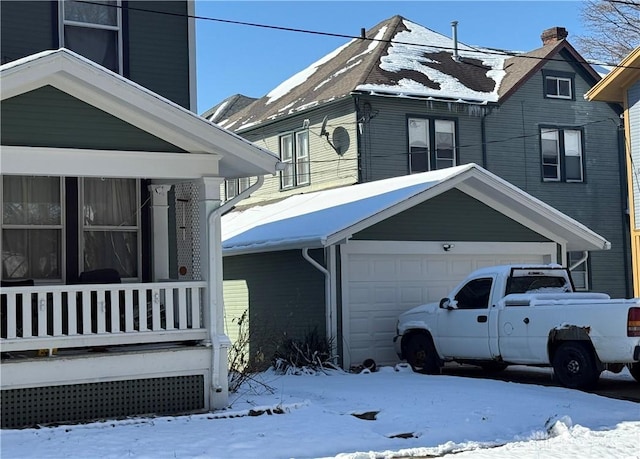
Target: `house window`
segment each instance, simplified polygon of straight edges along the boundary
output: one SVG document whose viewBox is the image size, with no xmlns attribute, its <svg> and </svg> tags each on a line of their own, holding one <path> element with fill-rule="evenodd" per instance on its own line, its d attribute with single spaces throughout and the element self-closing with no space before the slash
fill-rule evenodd
<svg viewBox="0 0 640 459">
<path fill-rule="evenodd" d="M 64 216 L 62 179 L 58 177 L 46 177 L 2 176 L 2 279 L 13 279 L 26 278 L 49 281 L 61 281 L 63 277 L 63 226 Z"/>
<path fill-rule="evenodd" d="M 227 200 L 231 199 L 244 191 L 249 188 L 250 184 L 250 177 L 244 177 L 239 179 L 229 180 L 225 180 L 225 195 Z"/>
<path fill-rule="evenodd" d="M 456 165 L 455 122 L 451 120 L 416 118 L 409 118 L 408 123 L 409 145 L 409 163 L 410 173 L 415 173 L 455 166 Z"/>
<path fill-rule="evenodd" d="M 584 175 L 582 137 L 582 131 L 573 129 L 541 128 L 541 148 L 543 181 L 555 181 L 578 182 L 584 181 Z"/>
<path fill-rule="evenodd" d="M 573 100 L 574 96 L 574 75 L 570 73 L 560 72 L 543 71 L 544 89 L 545 98 L 566 99 Z"/>
<path fill-rule="evenodd" d="M 62 23 L 60 29 L 60 42 L 61 46 L 68 48 L 115 72 L 121 73 L 122 63 L 122 48 L 120 0 L 95 0 L 89 3 L 71 0 L 60 1 Z"/>
<path fill-rule="evenodd" d="M 584 252 L 579 251 L 577 252 L 567 252 L 567 256 L 568 266 L 570 267 L 579 262 L 579 264 L 571 271 L 571 275 L 576 290 L 584 291 L 589 289 L 588 276 L 588 265 L 587 258 L 584 258 Z"/>
<path fill-rule="evenodd" d="M 140 190 L 139 181 L 132 179 L 98 178 L 86 178 L 81 181 L 80 205 L 81 213 L 81 231 L 82 237 L 80 242 L 81 262 L 81 271 L 88 271 L 103 268 L 112 268 L 117 270 L 122 278 L 137 279 L 139 274 L 140 257 Z"/>
<path fill-rule="evenodd" d="M 310 184 L 310 171 L 309 152 L 308 131 L 305 130 L 280 136 L 280 156 L 281 160 L 285 165 L 285 169 L 280 173 L 281 181 L 281 189 L 286 189 Z"/>
</svg>

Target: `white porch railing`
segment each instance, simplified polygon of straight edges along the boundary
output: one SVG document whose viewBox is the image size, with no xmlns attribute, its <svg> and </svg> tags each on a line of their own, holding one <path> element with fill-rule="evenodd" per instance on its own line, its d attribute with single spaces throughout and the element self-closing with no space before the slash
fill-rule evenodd
<svg viewBox="0 0 640 459">
<path fill-rule="evenodd" d="M 16 287 L 1 288 L 1 309 L 0 350 L 4 352 L 32 350 L 70 348 L 200 340 L 207 339 L 208 335 L 204 321 L 204 281 L 190 282 L 141 283 L 131 284 L 91 284 L 56 286 Z"/>
</svg>

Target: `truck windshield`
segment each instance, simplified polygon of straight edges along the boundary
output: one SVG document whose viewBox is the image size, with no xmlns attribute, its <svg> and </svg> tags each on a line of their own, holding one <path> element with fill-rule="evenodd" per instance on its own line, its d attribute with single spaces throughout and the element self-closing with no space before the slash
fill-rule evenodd
<svg viewBox="0 0 640 459">
<path fill-rule="evenodd" d="M 521 276 L 517 277 L 510 277 L 507 283 L 506 294 L 512 294 L 525 293 L 533 291 L 547 290 L 554 291 L 570 291 L 565 278 L 556 276 Z"/>
</svg>

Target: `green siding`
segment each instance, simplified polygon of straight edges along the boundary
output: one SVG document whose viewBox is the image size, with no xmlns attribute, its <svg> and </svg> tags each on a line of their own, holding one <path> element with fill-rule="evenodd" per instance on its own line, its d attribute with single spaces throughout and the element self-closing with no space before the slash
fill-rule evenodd
<svg viewBox="0 0 640 459">
<path fill-rule="evenodd" d="M 3 101 L 0 107 L 1 113 L 1 140 L 3 145 L 70 148 L 101 149 L 136 151 L 180 152 L 184 151 L 115 117 L 50 86 L 47 86 Z"/>
<path fill-rule="evenodd" d="M 129 1 L 128 22 L 128 67 L 130 79 L 186 108 L 190 108 L 189 85 L 189 55 L 187 5 L 187 1 Z M 168 14 L 150 13 L 134 9 L 159 11 Z"/>
<path fill-rule="evenodd" d="M 187 1 L 131 1 L 122 3 L 130 9 L 123 9 L 123 76 L 153 91 L 186 108 L 190 108 L 189 50 L 188 33 Z M 58 2 L 38 1 L 11 1 L 1 0 L 0 4 L 1 20 L 1 38 L 0 47 L 3 63 L 43 51 L 58 48 Z"/>
<path fill-rule="evenodd" d="M 628 258 L 628 219 L 623 198 L 626 187 L 622 166 L 618 141 L 620 118 L 613 105 L 602 102 L 588 102 L 583 96 L 593 84 L 559 55 L 545 65 L 543 69 L 575 73 L 575 100 L 544 99 L 542 72 L 538 71 L 500 106 L 474 107 L 452 103 L 369 96 L 359 96 L 359 108 L 369 102 L 374 116 L 364 124 L 359 146 L 363 182 L 408 174 L 408 160 L 407 115 L 455 118 L 457 123 L 458 164 L 475 162 L 588 227 L 611 242 L 611 250 L 590 252 L 591 290 L 605 292 L 617 298 L 630 295 L 630 264 Z M 582 183 L 556 183 L 542 182 L 539 128 L 543 125 L 556 125 L 564 127 L 580 127 L 583 131 L 585 174 L 586 181 Z M 486 136 L 484 156 L 482 129 L 484 119 Z"/>
<path fill-rule="evenodd" d="M 1 0 L 0 5 L 0 46 L 2 63 L 9 62 L 44 50 L 57 49 L 58 45 L 57 35 L 57 4 L 49 1 L 11 1 Z"/>
<path fill-rule="evenodd" d="M 411 208 L 364 230 L 354 235 L 353 239 L 366 240 L 421 241 L 444 240 L 496 242 L 548 242 L 549 240 L 473 198 L 458 190 L 454 189 Z"/>
<path fill-rule="evenodd" d="M 239 317 L 245 310 L 249 311 L 251 347 L 251 357 L 262 356 L 265 366 L 270 363 L 277 344 L 285 337 L 300 339 L 309 331 L 316 327 L 320 336 L 326 336 L 325 313 L 324 275 L 304 259 L 301 251 L 283 251 L 258 254 L 225 257 L 223 261 L 224 285 L 224 295 L 229 304 L 225 306 L 227 330 L 232 337 L 237 336 L 237 326 L 232 322 L 235 317 Z M 316 250 L 309 253 L 323 265 L 322 251 Z"/>
</svg>

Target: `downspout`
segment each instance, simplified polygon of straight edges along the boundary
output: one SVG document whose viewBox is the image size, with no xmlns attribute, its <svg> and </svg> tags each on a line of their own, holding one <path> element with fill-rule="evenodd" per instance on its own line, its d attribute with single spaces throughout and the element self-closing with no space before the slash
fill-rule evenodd
<svg viewBox="0 0 640 459">
<path fill-rule="evenodd" d="M 481 118 L 481 135 L 482 167 L 487 170 L 487 155 L 486 132 L 486 117 L 488 114 L 488 110 L 486 109 Z"/>
<path fill-rule="evenodd" d="M 633 271 L 630 269 L 632 260 L 629 259 L 631 253 L 630 240 L 631 240 L 630 209 L 631 202 L 628 194 L 629 184 L 629 174 L 627 168 L 628 165 L 624 123 L 628 121 L 625 116 L 623 123 L 618 126 L 618 152 L 620 168 L 620 189 L 622 209 L 622 238 L 624 261 L 625 289 L 627 298 L 632 298 L 634 294 L 633 275 Z"/>
<path fill-rule="evenodd" d="M 321 265 L 308 254 L 308 248 L 303 248 L 302 251 L 303 258 L 309 262 L 313 266 L 325 275 L 325 318 L 326 334 L 328 335 L 331 330 L 332 313 L 331 304 L 331 296 L 330 273 L 326 268 Z"/>
<path fill-rule="evenodd" d="M 215 250 L 210 249 L 217 247 L 217 242 L 221 239 L 221 235 L 215 234 L 218 228 L 215 221 L 234 207 L 236 203 L 244 199 L 253 192 L 260 188 L 264 182 L 264 176 L 257 176 L 257 182 L 233 198 L 223 203 L 209 214 L 207 218 L 207 222 L 209 246 L 209 307 L 210 311 L 209 316 L 209 336 L 213 348 L 212 365 L 212 379 L 211 383 L 214 391 L 218 393 L 222 392 L 222 385 L 220 379 L 220 369 L 221 365 L 220 356 L 220 351 L 223 344 L 229 345 L 230 341 L 226 338 L 224 344 L 217 333 L 218 322 L 217 311 L 219 309 L 214 306 L 218 305 L 223 308 L 224 304 L 222 293 L 218 287 L 218 278 L 222 279 L 222 254 L 218 257 L 215 256 Z M 212 288 L 211 284 L 215 284 L 216 288 Z"/>
<path fill-rule="evenodd" d="M 569 271 L 573 271 L 576 267 L 583 263 L 587 261 L 589 255 L 588 251 L 584 251 L 581 253 L 583 253 L 582 257 L 570 266 L 568 268 Z"/>
</svg>

